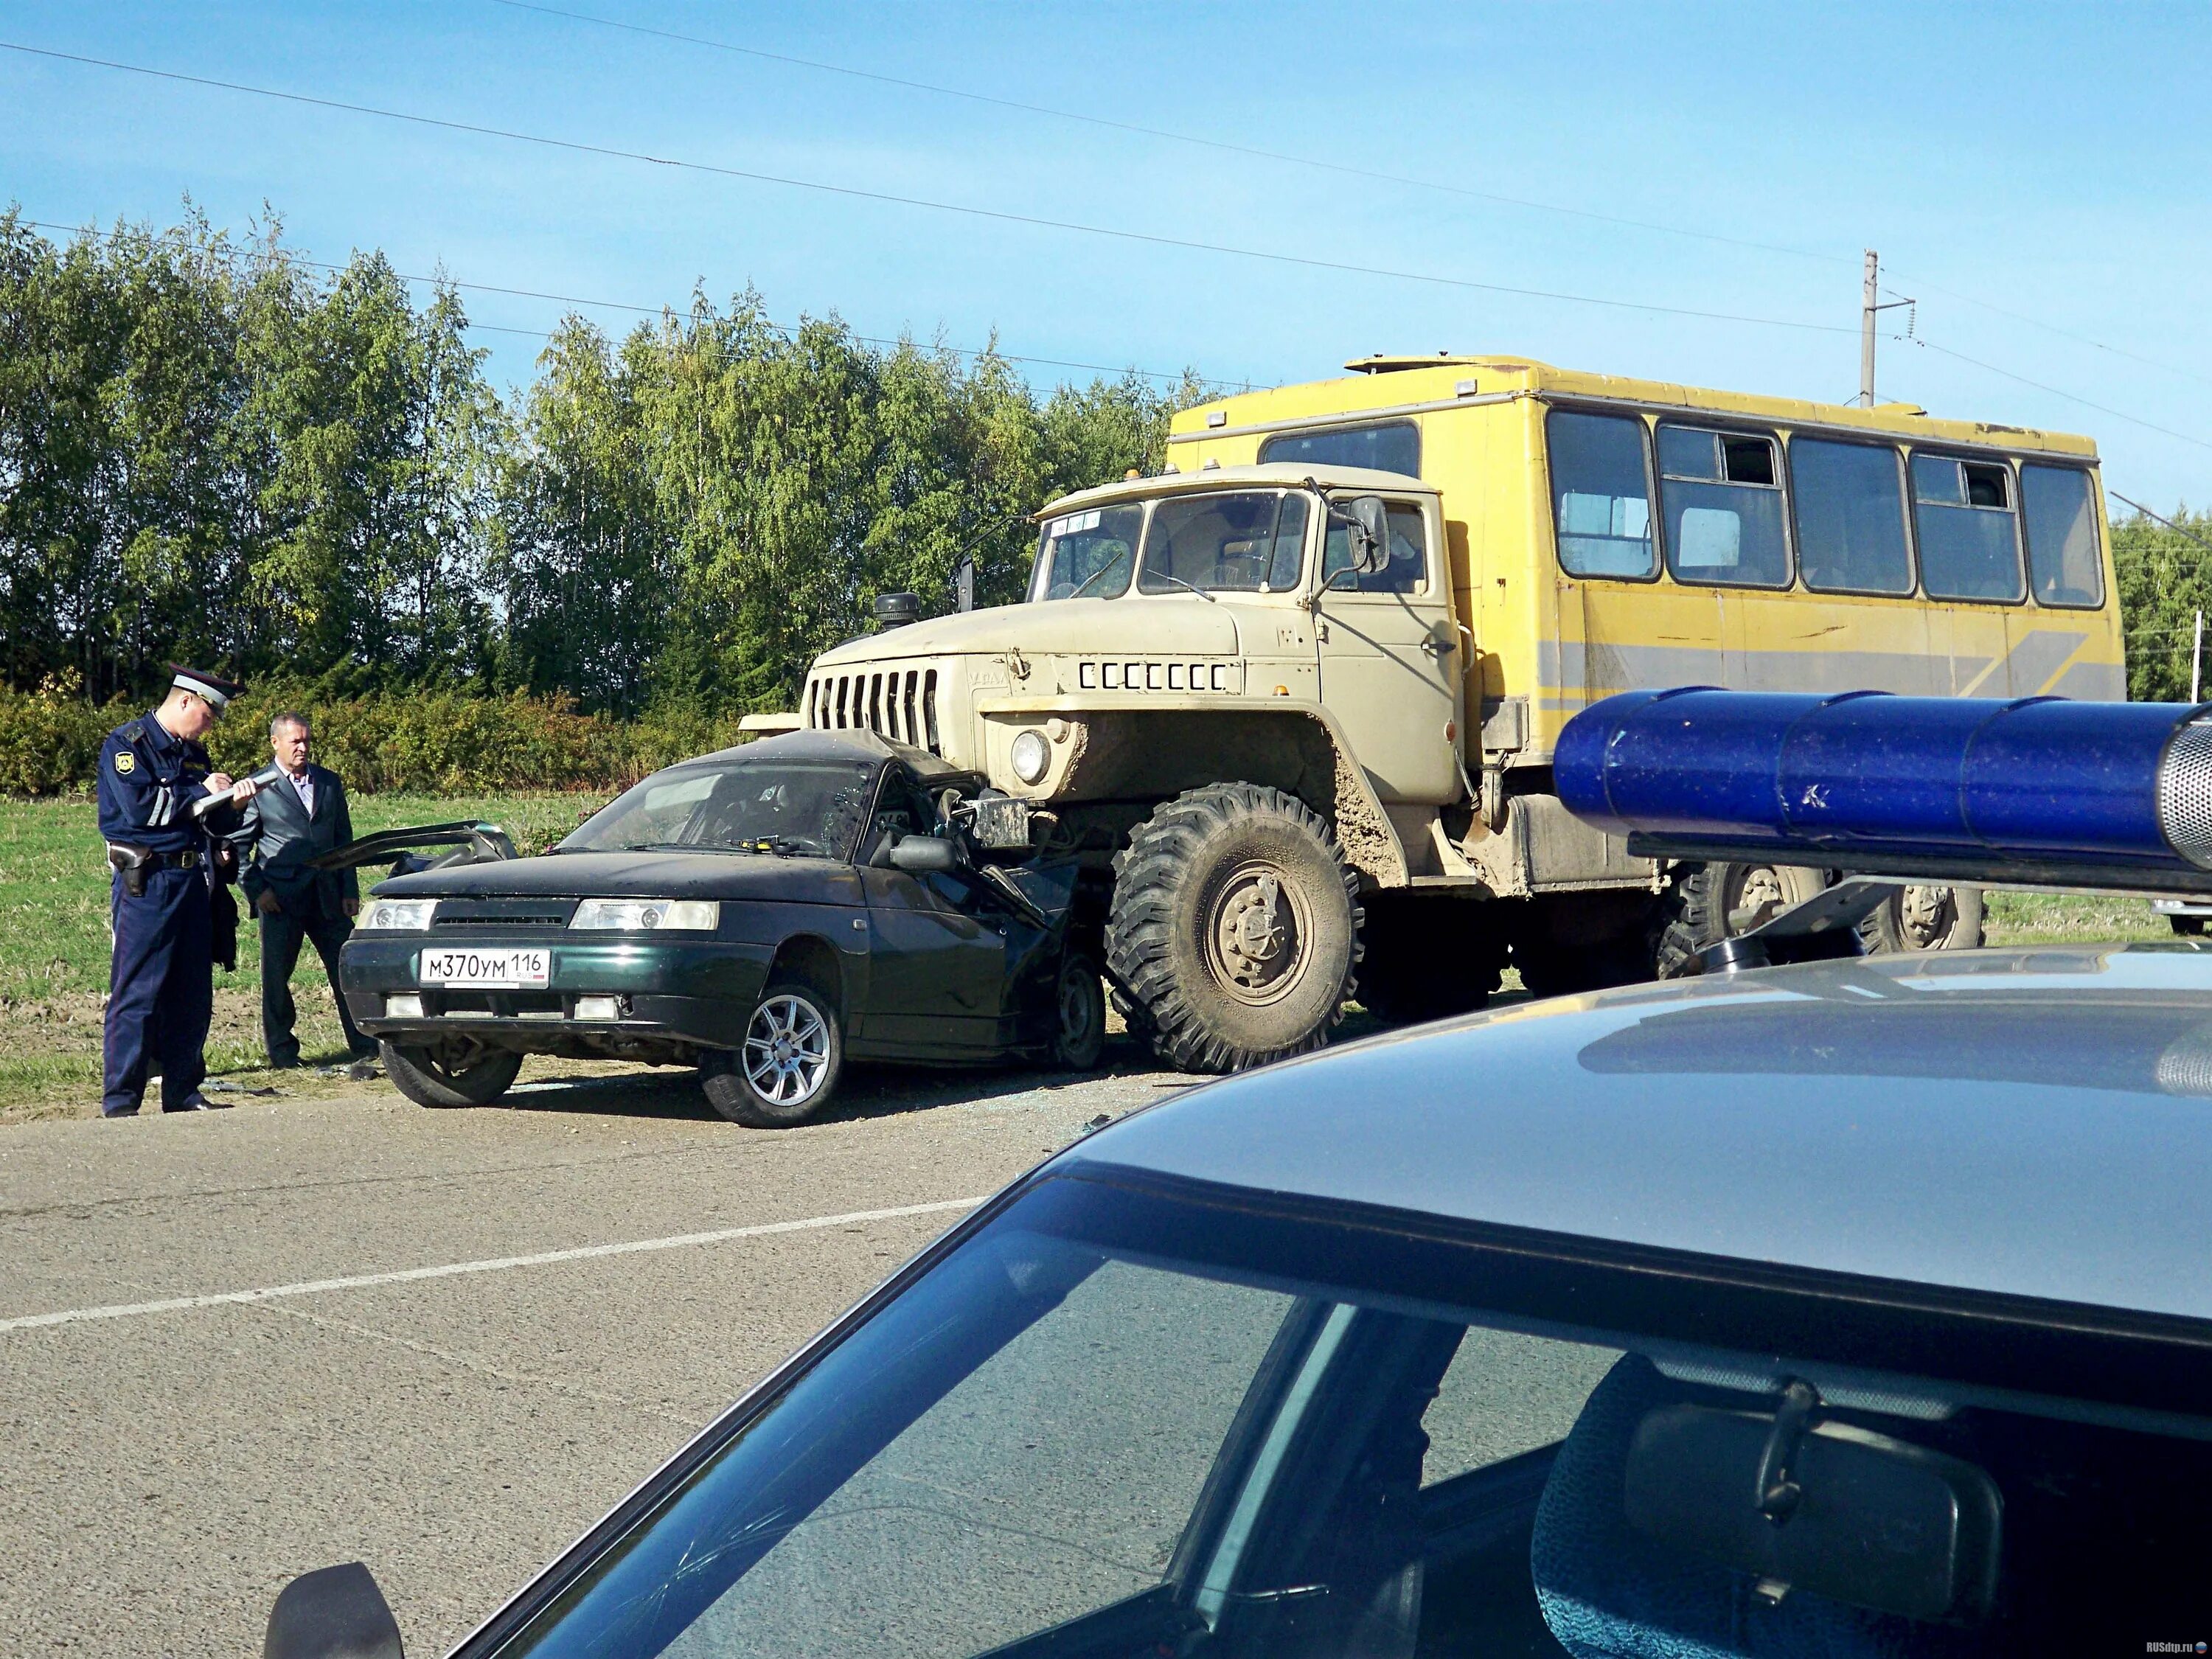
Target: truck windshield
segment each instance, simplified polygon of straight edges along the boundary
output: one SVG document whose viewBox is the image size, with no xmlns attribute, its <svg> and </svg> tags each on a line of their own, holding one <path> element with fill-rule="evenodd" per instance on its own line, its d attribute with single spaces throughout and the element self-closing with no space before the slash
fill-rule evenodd
<svg viewBox="0 0 2212 1659">
<path fill-rule="evenodd" d="M 560 853 L 652 850 L 766 852 L 837 859 L 850 858 L 879 763 L 764 758 L 725 764 L 687 764 L 653 775 L 621 796 L 559 843 Z"/>
<path fill-rule="evenodd" d="M 1252 491 L 1204 495 L 1164 501 L 1156 507 L 1146 540 L 1139 591 L 1150 593 L 1191 587 L 1209 591 L 1278 592 L 1297 585 L 1300 570 L 1308 504 L 1304 495 Z"/>
<path fill-rule="evenodd" d="M 1032 602 L 1081 597 L 1115 598 L 1127 591 L 1142 529 L 1145 508 L 1139 502 L 1064 514 L 1047 520 L 1042 528 L 1030 596 Z"/>
</svg>

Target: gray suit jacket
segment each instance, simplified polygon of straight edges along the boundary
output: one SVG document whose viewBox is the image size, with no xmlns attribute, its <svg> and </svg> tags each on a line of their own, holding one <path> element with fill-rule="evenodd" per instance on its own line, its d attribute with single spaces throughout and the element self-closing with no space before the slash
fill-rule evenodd
<svg viewBox="0 0 2212 1659">
<path fill-rule="evenodd" d="M 230 839 L 252 848 L 251 860 L 241 872 L 240 886 L 257 908 L 261 893 L 272 892 L 283 910 L 298 915 L 340 915 L 342 901 L 359 896 L 356 872 L 323 872 L 307 868 L 307 860 L 349 844 L 354 838 L 344 787 L 336 773 L 310 763 L 313 809 L 312 816 L 304 809 L 295 786 L 287 777 L 260 790 L 245 808 L 240 829 Z"/>
</svg>

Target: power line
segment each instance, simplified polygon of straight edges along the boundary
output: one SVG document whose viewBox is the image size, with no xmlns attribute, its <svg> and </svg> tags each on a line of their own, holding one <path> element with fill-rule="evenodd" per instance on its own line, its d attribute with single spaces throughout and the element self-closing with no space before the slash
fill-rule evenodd
<svg viewBox="0 0 2212 1659">
<path fill-rule="evenodd" d="M 1910 337 L 1893 334 L 1888 337 L 1899 343 L 1912 344 L 2118 419 L 2202 448 L 2212 450 L 2212 442 L 2146 420 L 1972 357 L 1918 337 Z"/>
<path fill-rule="evenodd" d="M 465 281 L 447 276 L 429 276 L 394 270 L 394 276 L 405 282 L 447 286 L 470 291 L 550 301 L 568 305 L 622 311 L 656 318 L 674 309 L 666 306 L 650 306 Z M 1009 362 L 1087 370 L 1107 374 L 1133 374 L 1150 380 L 1181 384 L 1185 374 L 1025 355 L 947 345 L 939 348 L 972 360 L 993 356 Z M 518 334 L 549 340 L 556 337 L 548 331 L 507 327 L 471 320 L 471 329 Z M 286 257 L 301 266 L 341 274 L 349 267 L 287 252 Z M 16 222 L 39 229 L 76 234 L 87 228 L 18 217 Z M 1254 383 L 1190 375 L 1202 386 L 1251 390 Z M 865 343 L 895 349 L 906 342 L 884 337 L 872 337 L 854 332 L 852 337 Z M 792 326 L 764 319 L 768 325 L 788 336 L 796 332 Z"/>
<path fill-rule="evenodd" d="M 2191 528 L 2180 524 L 2116 491 L 2108 491 L 2114 498 L 2132 507 L 2139 514 L 2152 519 L 2169 529 L 2211 550 L 2212 541 Z"/>
<path fill-rule="evenodd" d="M 634 23 L 525 0 L 491 0 L 495 3 L 515 9 L 890 86 L 1236 155 L 1541 212 L 1847 267 L 1856 262 L 1852 258 L 1443 183 L 1440 181 L 1115 119 L 1079 110 L 1042 105 L 787 54 L 731 41 Z M 2101 342 L 2084 334 L 1938 284 L 1914 280 L 1923 289 L 2151 368 L 2211 386 L 2212 377 Z"/>
<path fill-rule="evenodd" d="M 1467 198 L 1825 263 L 1851 264 L 1849 258 L 1451 185 L 1438 181 L 1115 119 L 1085 112 L 1037 104 L 812 59 L 520 0 L 492 0 L 510 8 L 830 74 L 1201 148 L 1374 181 L 1389 183 Z"/>
<path fill-rule="evenodd" d="M 1112 240 L 1432 286 L 1648 313 L 1829 334 L 1856 334 L 1851 327 L 1500 284 L 1427 272 L 1398 270 L 1052 218 L 748 170 L 414 113 L 2 41 L 0 49 L 60 61 L 481 137 L 494 137 L 582 154 L 1001 222 L 1054 229 Z"/>
</svg>

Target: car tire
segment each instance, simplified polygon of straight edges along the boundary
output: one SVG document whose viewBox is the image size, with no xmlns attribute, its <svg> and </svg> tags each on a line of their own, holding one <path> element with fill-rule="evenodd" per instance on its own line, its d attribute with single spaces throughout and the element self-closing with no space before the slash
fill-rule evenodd
<svg viewBox="0 0 2212 1659">
<path fill-rule="evenodd" d="M 1192 1073 L 1237 1071 L 1320 1046 L 1354 991 L 1361 914 L 1355 878 L 1327 821 L 1285 792 L 1247 782 L 1196 788 L 1156 809 L 1117 857 L 1106 956 L 1119 985 L 1140 1008 L 1155 1049 L 1169 1064 Z"/>
<path fill-rule="evenodd" d="M 1486 907 L 1461 900 L 1377 894 L 1367 902 L 1358 988 L 1360 1005 L 1380 1023 L 1395 1026 L 1448 1018 L 1483 1009 L 1499 987 L 1507 957 L 1507 941 Z"/>
<path fill-rule="evenodd" d="M 379 1054 L 387 1075 L 404 1097 L 427 1108 L 451 1109 L 487 1105 L 500 1097 L 514 1082 L 524 1060 L 521 1054 L 498 1050 L 480 1050 L 476 1059 L 463 1066 L 449 1066 L 438 1060 L 428 1048 L 400 1045 L 381 1039 Z"/>
<path fill-rule="evenodd" d="M 1801 866 L 1726 862 L 1687 866 L 1677 875 L 1667 895 L 1668 914 L 1660 931 L 1655 955 L 1658 978 L 1686 977 L 1699 971 L 1699 952 L 1726 939 L 1739 937 L 1783 910 L 1817 896 L 1827 884 L 1822 872 Z"/>
<path fill-rule="evenodd" d="M 1915 952 L 1919 951 L 1978 949 L 1984 943 L 1984 900 L 1980 889 L 1914 885 L 1893 890 L 1888 898 L 1860 924 L 1859 933 L 1869 953 Z"/>
<path fill-rule="evenodd" d="M 1055 983 L 1055 1029 L 1051 1060 L 1057 1067 L 1075 1072 L 1096 1069 L 1103 1056 L 1106 1034 L 1106 1000 L 1098 963 L 1086 951 L 1070 949 L 1064 953 Z"/>
<path fill-rule="evenodd" d="M 842 1028 L 832 1001 L 808 983 L 787 980 L 768 987 L 750 1018 L 740 1049 L 714 1056 L 702 1066 L 702 1086 L 709 1103 L 724 1118 L 751 1128 L 782 1128 L 805 1122 L 819 1112 L 834 1095 L 841 1076 L 844 1054 Z"/>
</svg>

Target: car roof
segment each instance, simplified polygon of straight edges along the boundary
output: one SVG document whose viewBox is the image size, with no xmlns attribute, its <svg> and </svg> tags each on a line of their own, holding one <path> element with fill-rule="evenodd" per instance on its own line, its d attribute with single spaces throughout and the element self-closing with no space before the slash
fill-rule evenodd
<svg viewBox="0 0 2212 1659">
<path fill-rule="evenodd" d="M 1113 1125 L 1069 1149 L 1051 1168 L 1113 1166 L 1255 1190 L 1826 1272 L 2212 1320 L 2212 954 L 2184 946 L 1910 954 L 1768 969 L 1532 1003 L 1319 1053 L 1210 1085 Z"/>
<path fill-rule="evenodd" d="M 877 761 L 893 758 L 902 762 L 920 778 L 931 781 L 972 775 L 927 750 L 889 740 L 872 732 L 860 729 L 822 730 L 811 729 L 765 737 L 686 761 L 681 765 L 701 765 L 765 759 Z"/>
</svg>

